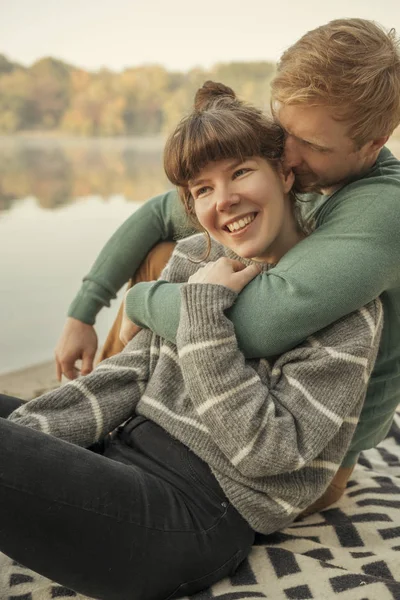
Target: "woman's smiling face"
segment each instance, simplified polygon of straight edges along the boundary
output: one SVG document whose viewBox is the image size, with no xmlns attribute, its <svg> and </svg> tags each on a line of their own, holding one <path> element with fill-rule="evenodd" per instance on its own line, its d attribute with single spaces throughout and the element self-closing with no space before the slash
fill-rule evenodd
<svg viewBox="0 0 400 600">
<path fill-rule="evenodd" d="M 293 174 L 283 175 L 280 169 L 273 168 L 265 159 L 258 157 L 251 157 L 245 160 L 226 159 L 208 163 L 189 184 L 189 189 L 193 198 L 195 212 L 200 225 L 209 232 L 210 236 L 242 257 L 275 264 L 300 238 L 293 213 L 292 201 L 288 195 L 293 183 Z"/>
</svg>

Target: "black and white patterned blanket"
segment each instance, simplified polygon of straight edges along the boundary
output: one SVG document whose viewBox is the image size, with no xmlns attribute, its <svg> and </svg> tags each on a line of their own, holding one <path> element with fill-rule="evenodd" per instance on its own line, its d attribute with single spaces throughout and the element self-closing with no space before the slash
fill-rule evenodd
<svg viewBox="0 0 400 600">
<path fill-rule="evenodd" d="M 243 563 L 233 577 L 223 580 L 211 588 L 193 596 L 192 600 L 242 600 L 255 599 L 290 600 L 327 599 L 350 600 L 400 600 L 400 412 L 386 440 L 376 449 L 363 453 L 350 481 L 345 497 L 330 509 L 310 516 L 279 533 L 269 536 L 259 536 L 247 561 Z M 52 582 L 13 562 L 4 555 L 0 555 L 0 600 L 47 600 L 62 599 L 87 600 L 86 598 Z M 134 600 L 134 589 L 131 598 L 123 600 Z"/>
</svg>

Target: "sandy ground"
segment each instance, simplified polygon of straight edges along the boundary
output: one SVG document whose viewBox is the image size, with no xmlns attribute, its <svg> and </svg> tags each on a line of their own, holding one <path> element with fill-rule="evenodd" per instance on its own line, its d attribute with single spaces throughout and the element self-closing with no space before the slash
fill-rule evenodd
<svg viewBox="0 0 400 600">
<path fill-rule="evenodd" d="M 55 362 L 51 361 L 6 374 L 0 376 L 0 393 L 11 395 L 24 399 L 31 399 L 43 393 L 60 385 L 56 378 L 55 371 Z"/>
</svg>

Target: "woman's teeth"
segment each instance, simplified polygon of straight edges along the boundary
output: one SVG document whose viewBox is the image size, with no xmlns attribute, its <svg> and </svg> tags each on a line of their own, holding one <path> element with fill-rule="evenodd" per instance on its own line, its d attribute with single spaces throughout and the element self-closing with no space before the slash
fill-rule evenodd
<svg viewBox="0 0 400 600">
<path fill-rule="evenodd" d="M 247 225 L 254 220 L 255 216 L 254 212 L 252 215 L 249 215 L 236 221 L 232 222 L 226 226 L 230 232 L 238 231 L 239 230 L 243 228 Z"/>
</svg>

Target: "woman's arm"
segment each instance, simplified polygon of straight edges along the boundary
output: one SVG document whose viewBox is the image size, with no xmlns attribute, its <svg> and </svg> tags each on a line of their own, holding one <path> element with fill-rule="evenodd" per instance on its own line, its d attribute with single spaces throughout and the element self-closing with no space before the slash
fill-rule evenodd
<svg viewBox="0 0 400 600">
<path fill-rule="evenodd" d="M 77 360 L 82 360 L 81 375 L 91 373 L 98 343 L 97 335 L 93 326 L 98 311 L 104 306 L 108 306 L 123 284 L 131 278 L 154 244 L 162 240 L 179 238 L 189 234 L 191 230 L 187 226 L 186 219 L 176 193 L 172 191 L 147 201 L 119 228 L 104 247 L 83 283 L 68 312 L 68 316 L 55 351 L 57 374 L 59 381 L 63 372 L 68 379 L 75 379 L 79 373 L 75 366 Z"/>
<path fill-rule="evenodd" d="M 292 348 L 310 335 L 369 302 L 384 291 L 400 286 L 400 218 L 398 186 L 385 196 L 368 195 L 365 185 L 359 186 L 329 210 L 316 231 L 288 252 L 274 269 L 255 278 L 240 294 L 228 314 L 234 325 L 239 345 L 246 357 L 273 356 Z M 140 283 L 131 290 L 127 299 L 127 314 L 135 323 L 151 329 L 170 341 L 175 342 L 180 316 L 180 286 L 159 281 L 155 284 Z"/>
<path fill-rule="evenodd" d="M 130 342 L 121 353 L 104 361 L 89 375 L 82 377 L 27 403 L 10 415 L 10 420 L 55 436 L 78 445 L 87 446 L 99 440 L 132 415 L 152 372 L 151 348 L 159 345 L 159 338 L 149 330 L 143 330 Z M 163 273 L 164 277 L 173 281 L 187 280 L 191 274 L 197 270 L 198 266 L 186 260 L 186 255 L 181 254 L 179 243 Z M 192 247 L 192 241 L 184 241 L 185 246 Z"/>
<path fill-rule="evenodd" d="M 25 404 L 10 415 L 10 420 L 81 446 L 86 447 L 98 441 L 132 415 L 148 381 L 151 340 L 155 341 L 156 336 L 148 331 L 142 331 L 127 345 L 123 352 L 102 362 L 91 374 L 73 381 L 55 390 L 49 392 Z"/>
<path fill-rule="evenodd" d="M 238 347 L 232 323 L 224 314 L 236 299 L 236 294 L 223 286 L 206 284 L 188 284 L 182 286 L 181 318 L 177 336 L 179 357 L 188 393 L 200 418 L 223 453 L 242 474 L 249 477 L 260 477 L 294 471 L 309 463 L 319 455 L 345 422 L 354 430 L 378 347 L 382 320 L 381 303 L 376 301 L 331 326 L 300 346 L 288 352 L 270 365 L 263 359 L 247 365 Z"/>
</svg>

